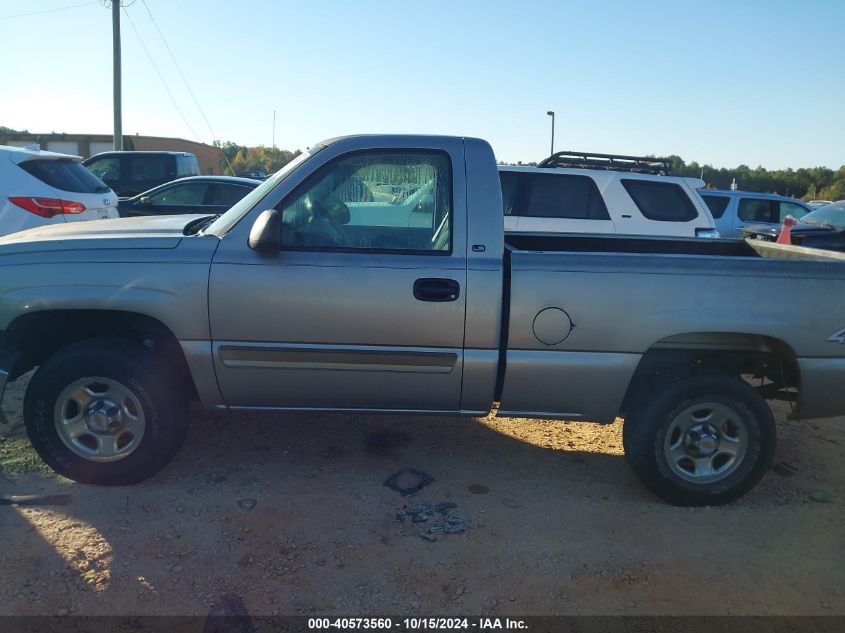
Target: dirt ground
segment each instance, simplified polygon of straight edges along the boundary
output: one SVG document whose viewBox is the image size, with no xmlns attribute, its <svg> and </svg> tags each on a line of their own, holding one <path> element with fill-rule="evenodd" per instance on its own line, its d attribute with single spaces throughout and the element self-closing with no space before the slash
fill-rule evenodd
<svg viewBox="0 0 845 633">
<path fill-rule="evenodd" d="M 622 457 L 621 420 L 612 425 L 517 419 L 340 415 L 279 415 L 195 416 L 187 442 L 173 463 L 153 479 L 136 486 L 111 488 L 82 485 L 46 473 L 21 431 L 20 404 L 24 384 L 17 382 L 3 404 L 14 424 L 0 428 L 0 495 L 69 493 L 69 504 L 37 507 L 0 506 L 0 615 L 47 614 L 205 614 L 226 593 L 240 596 L 251 614 L 426 615 L 732 614 L 845 615 L 845 459 L 845 418 L 806 422 L 785 421 L 786 407 L 777 408 L 779 431 L 778 466 L 756 489 L 730 507 L 689 509 L 666 506 L 642 487 Z M 435 481 L 410 499 L 382 485 L 391 474 L 408 466 L 427 472 Z M 457 505 L 421 524 L 396 519 L 405 506 L 423 503 Z M 420 537 L 433 522 L 468 529 L 462 534 L 438 534 L 433 542 Z"/>
</svg>

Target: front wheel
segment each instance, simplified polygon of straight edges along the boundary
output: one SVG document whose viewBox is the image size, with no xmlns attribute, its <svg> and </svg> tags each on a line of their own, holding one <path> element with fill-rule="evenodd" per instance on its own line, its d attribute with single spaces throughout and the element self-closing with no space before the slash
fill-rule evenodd
<svg viewBox="0 0 845 633">
<path fill-rule="evenodd" d="M 148 348 L 130 341 L 101 339 L 80 342 L 67 347 L 46 360 L 31 379 L 24 401 L 24 419 L 30 441 L 43 460 L 57 473 L 79 482 L 112 485 L 136 483 L 154 474 L 173 457 L 184 439 L 187 427 L 186 401 L 174 386 L 180 383 Z"/>
<path fill-rule="evenodd" d="M 720 505 L 735 500 L 756 485 L 771 465 L 776 442 L 776 429 L 773 416 L 764 399 L 747 383 L 736 377 L 728 375 L 699 375 L 653 390 L 652 397 L 642 398 L 624 422 L 623 439 L 626 457 L 635 472 L 653 493 L 672 504 L 684 506 Z"/>
</svg>

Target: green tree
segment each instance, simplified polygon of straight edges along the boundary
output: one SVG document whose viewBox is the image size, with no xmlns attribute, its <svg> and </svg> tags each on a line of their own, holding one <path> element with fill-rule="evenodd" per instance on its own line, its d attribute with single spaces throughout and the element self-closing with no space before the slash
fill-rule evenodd
<svg viewBox="0 0 845 633">
<path fill-rule="evenodd" d="M 838 200 L 845 199 L 845 178 L 840 178 L 832 183 L 831 185 L 821 190 L 820 193 L 819 198 L 827 200 Z"/>
<path fill-rule="evenodd" d="M 224 143 L 217 141 L 214 146 L 220 147 L 222 151 L 220 168 L 222 173 L 228 175 L 235 175 L 252 171 L 261 171 L 269 174 L 279 170 L 294 158 L 301 154 L 300 150 L 292 151 L 275 148 L 268 148 L 262 145 L 255 147 L 242 146 L 229 141 Z"/>
</svg>

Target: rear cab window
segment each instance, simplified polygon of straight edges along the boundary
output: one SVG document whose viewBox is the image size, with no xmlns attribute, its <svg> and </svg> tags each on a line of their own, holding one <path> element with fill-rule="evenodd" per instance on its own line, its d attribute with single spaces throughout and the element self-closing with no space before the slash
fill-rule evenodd
<svg viewBox="0 0 845 633">
<path fill-rule="evenodd" d="M 578 175 L 546 173 L 514 172 L 502 171 L 500 175 L 505 215 L 533 217 L 598 220 L 610 220 L 605 203 L 592 178 Z"/>
<path fill-rule="evenodd" d="M 40 181 L 58 190 L 77 193 L 104 193 L 109 191 L 109 187 L 99 178 L 85 167 L 78 161 L 62 159 L 34 159 L 21 162 L 18 166 Z"/>
<path fill-rule="evenodd" d="M 645 218 L 652 220 L 670 222 L 688 222 L 694 220 L 698 217 L 698 213 L 688 196 L 681 186 L 675 183 L 632 179 L 622 179 L 621 183 Z"/>
</svg>

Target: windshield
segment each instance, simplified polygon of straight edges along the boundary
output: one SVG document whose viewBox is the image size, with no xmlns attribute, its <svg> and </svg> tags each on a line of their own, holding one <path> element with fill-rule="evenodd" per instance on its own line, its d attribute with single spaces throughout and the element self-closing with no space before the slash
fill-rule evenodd
<svg viewBox="0 0 845 633">
<path fill-rule="evenodd" d="M 829 225 L 837 228 L 841 228 L 845 229 L 845 203 L 836 203 L 823 206 L 809 213 L 800 220 L 801 223 L 808 224 L 812 224 Z"/>
<path fill-rule="evenodd" d="M 318 147 L 301 154 L 253 190 L 223 214 L 217 218 L 202 231 L 206 234 L 223 235 L 282 181 L 316 152 L 322 148 Z"/>
</svg>

